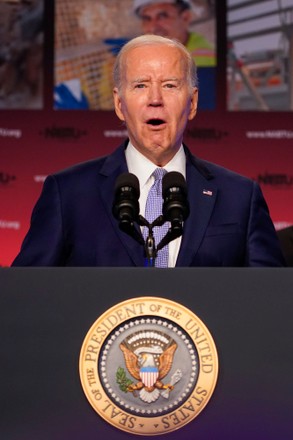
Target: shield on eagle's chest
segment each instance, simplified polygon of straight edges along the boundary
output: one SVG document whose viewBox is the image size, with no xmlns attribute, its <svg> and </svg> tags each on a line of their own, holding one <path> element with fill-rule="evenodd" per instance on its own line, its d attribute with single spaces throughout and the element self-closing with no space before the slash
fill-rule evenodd
<svg viewBox="0 0 293 440">
<path fill-rule="evenodd" d="M 140 370 L 140 377 L 143 383 L 146 387 L 150 387 L 154 385 L 157 380 L 159 373 L 158 368 L 148 366 L 150 367 L 142 367 Z"/>
</svg>

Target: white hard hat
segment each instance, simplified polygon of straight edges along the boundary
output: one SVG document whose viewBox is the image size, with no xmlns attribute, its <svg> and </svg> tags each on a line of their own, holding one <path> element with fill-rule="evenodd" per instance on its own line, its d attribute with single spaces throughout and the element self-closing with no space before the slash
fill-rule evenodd
<svg viewBox="0 0 293 440">
<path fill-rule="evenodd" d="M 188 7 L 191 7 L 191 3 L 190 0 L 134 0 L 133 5 L 133 13 L 134 11 L 137 15 L 138 13 L 140 8 L 141 8 L 148 5 L 155 4 L 163 3 L 170 4 L 184 4 Z"/>
</svg>

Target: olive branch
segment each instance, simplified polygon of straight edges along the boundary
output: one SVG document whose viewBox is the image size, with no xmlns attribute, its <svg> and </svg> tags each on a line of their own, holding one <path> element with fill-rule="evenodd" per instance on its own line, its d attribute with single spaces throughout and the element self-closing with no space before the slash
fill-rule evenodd
<svg viewBox="0 0 293 440">
<path fill-rule="evenodd" d="M 122 367 L 118 367 L 116 374 L 116 381 L 119 386 L 120 390 L 126 393 L 128 392 L 128 387 L 134 382 L 126 376 L 126 372 Z"/>
</svg>

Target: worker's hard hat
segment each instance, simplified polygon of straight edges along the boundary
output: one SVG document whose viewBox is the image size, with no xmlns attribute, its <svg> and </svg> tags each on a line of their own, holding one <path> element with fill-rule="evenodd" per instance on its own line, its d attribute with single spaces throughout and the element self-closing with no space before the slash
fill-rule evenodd
<svg viewBox="0 0 293 440">
<path fill-rule="evenodd" d="M 189 0 L 134 0 L 133 3 L 133 12 L 137 14 L 139 14 L 139 11 L 142 7 L 153 4 L 165 3 L 166 4 L 174 4 L 183 5 L 190 9 L 191 5 L 191 1 Z"/>
</svg>

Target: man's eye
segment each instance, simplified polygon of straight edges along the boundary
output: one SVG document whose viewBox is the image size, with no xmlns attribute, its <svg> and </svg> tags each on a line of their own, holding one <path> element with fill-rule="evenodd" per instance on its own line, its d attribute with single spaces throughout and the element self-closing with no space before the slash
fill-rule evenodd
<svg viewBox="0 0 293 440">
<path fill-rule="evenodd" d="M 143 84 L 139 83 L 141 84 L 137 84 L 136 83 L 135 88 L 137 88 L 141 89 L 145 87 L 145 84 Z"/>
<path fill-rule="evenodd" d="M 165 12 L 162 12 L 158 14 L 158 18 L 163 20 L 168 19 L 170 18 L 169 14 Z"/>
<path fill-rule="evenodd" d="M 174 88 L 177 86 L 175 84 L 171 83 L 167 83 L 163 86 L 165 86 L 165 88 L 171 88 L 169 89 Z"/>
</svg>

